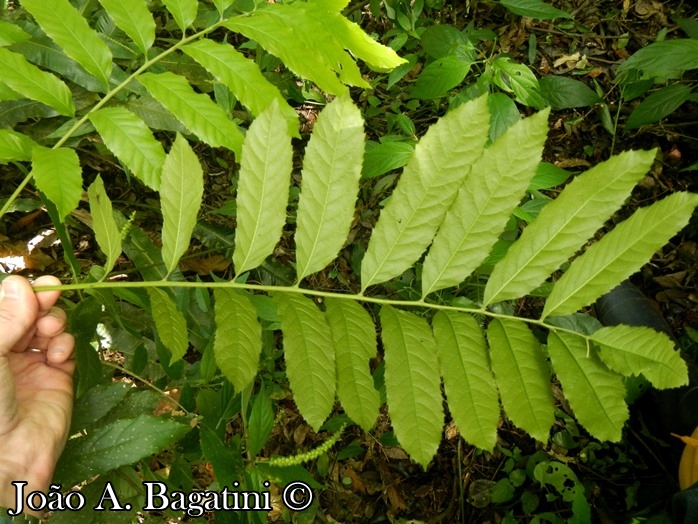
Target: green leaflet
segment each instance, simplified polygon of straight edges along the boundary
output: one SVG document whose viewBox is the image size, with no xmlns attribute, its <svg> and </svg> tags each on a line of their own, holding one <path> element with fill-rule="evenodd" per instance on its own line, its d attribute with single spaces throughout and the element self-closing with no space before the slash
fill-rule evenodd
<svg viewBox="0 0 698 524">
<path fill-rule="evenodd" d="M 14 45 L 12 49 L 15 53 L 20 53 L 33 64 L 41 68 L 56 74 L 64 81 L 70 81 L 92 92 L 98 93 L 104 90 L 102 83 L 96 78 L 90 74 L 77 62 L 65 54 L 66 53 L 37 27 L 37 32 L 31 40 Z M 80 99 L 76 97 L 76 103 Z"/>
<path fill-rule="evenodd" d="M 213 0 L 213 2 L 219 12 L 220 16 L 223 17 L 224 13 L 228 7 L 233 4 L 235 0 Z"/>
<path fill-rule="evenodd" d="M 5 163 L 13 161 L 30 161 L 32 156 L 32 151 L 36 143 L 30 138 L 23 134 L 10 130 L 2 129 L 0 132 L 0 163 Z"/>
<path fill-rule="evenodd" d="M 409 98 L 416 98 L 424 100 L 431 100 L 446 97 L 452 89 L 462 83 L 464 79 L 470 70 L 473 61 L 464 61 L 459 56 L 449 55 L 440 58 L 426 65 L 415 82 L 414 87 L 409 94 Z"/>
<path fill-rule="evenodd" d="M 234 123 L 228 117 L 223 109 L 212 101 L 207 95 L 196 93 L 184 78 L 171 72 L 165 72 L 160 74 L 144 73 L 137 78 L 144 85 L 151 95 L 167 109 L 174 114 L 176 118 L 202 140 L 213 147 L 223 146 L 234 152 L 239 157 L 243 138 L 242 134 Z"/>
<path fill-rule="evenodd" d="M 216 328 L 214 343 L 214 352 L 216 363 L 226 377 L 233 385 L 236 392 L 244 391 L 253 381 L 257 373 L 262 346 L 262 330 L 257 318 L 256 310 L 246 293 L 230 289 L 217 289 L 214 291 Z"/>
<path fill-rule="evenodd" d="M 275 421 L 274 410 L 271 402 L 262 384 L 260 391 L 254 398 L 247 423 L 247 451 L 250 456 L 256 457 L 262 449 L 271 435 Z"/>
<path fill-rule="evenodd" d="M 108 382 L 98 384 L 86 391 L 86 394 L 77 399 L 74 405 L 70 429 L 70 434 L 74 434 L 82 430 L 94 428 L 95 423 L 97 423 L 123 400 L 132 389 L 126 382 Z M 101 316 L 102 304 L 97 304 L 96 309 L 99 313 L 96 320 L 98 321 Z M 90 335 L 94 335 L 94 326 Z"/>
<path fill-rule="evenodd" d="M 439 445 L 444 419 L 440 387 L 439 366 L 436 354 L 437 348 L 430 328 L 426 320 L 411 313 L 398 310 L 386 305 L 381 308 L 380 316 L 382 329 L 381 333 L 385 354 L 385 381 L 389 410 L 395 434 L 404 450 L 425 469 L 435 454 Z"/>
<path fill-rule="evenodd" d="M 627 376 L 641 374 L 658 389 L 674 388 L 688 384 L 688 373 L 686 363 L 681 357 L 679 352 L 674 349 L 674 343 L 666 334 L 658 332 L 646 327 L 618 325 L 611 327 L 605 327 L 593 333 L 590 338 L 599 346 L 599 355 L 607 366 L 617 372 Z"/>
<path fill-rule="evenodd" d="M 503 406 L 507 415 L 515 425 L 523 429 L 540 442 L 547 442 L 550 429 L 554 421 L 554 404 L 550 384 L 550 375 L 549 368 L 539 343 L 525 323 L 516 319 L 492 319 L 487 330 L 487 336 L 490 348 L 490 359 Z"/>
<path fill-rule="evenodd" d="M 169 276 L 176 267 L 179 260 L 188 247 L 201 203 L 203 191 L 203 172 L 198 158 L 182 135 L 178 134 L 163 165 L 160 193 L 163 218 L 162 241 L 162 254 Z"/>
<path fill-rule="evenodd" d="M 30 34 L 26 32 L 17 25 L 0 19 L 0 46 L 6 46 L 25 41 L 31 38 Z"/>
<path fill-rule="evenodd" d="M 358 302 L 332 298 L 325 300 L 326 312 L 326 319 L 330 327 L 335 351 L 337 384 L 337 395 L 348 416 L 368 432 L 374 424 L 379 413 L 380 397 L 374 386 L 369 367 L 369 360 L 376 357 L 377 350 L 375 326 L 369 314 Z"/>
<path fill-rule="evenodd" d="M 514 93 L 517 100 L 521 103 L 538 109 L 542 109 L 548 106 L 548 102 L 543 98 L 537 78 L 530 68 L 523 64 L 515 63 L 508 57 L 495 58 L 491 66 L 494 74 L 492 80 L 493 83 L 505 91 Z"/>
<path fill-rule="evenodd" d="M 66 148 L 51 149 L 36 145 L 33 150 L 31 174 L 38 189 L 42 191 L 55 205 L 62 220 L 78 206 L 82 193 L 82 174 L 79 160 L 75 150 Z"/>
<path fill-rule="evenodd" d="M 147 94 L 136 99 L 132 99 L 126 102 L 123 106 L 134 113 L 145 122 L 148 127 L 154 130 L 162 130 L 182 133 L 183 134 L 192 134 L 182 123 L 178 121 L 172 113 L 163 107 L 160 103 Z"/>
<path fill-rule="evenodd" d="M 550 20 L 558 18 L 564 18 L 573 19 L 572 15 L 540 0 L 501 0 L 501 4 L 514 13 L 523 16 L 544 20 Z"/>
<path fill-rule="evenodd" d="M 155 22 L 149 11 L 145 0 L 98 0 L 104 8 L 117 26 L 125 32 L 134 42 L 143 54 L 147 56 L 147 52 L 151 47 L 155 38 Z"/>
<path fill-rule="evenodd" d="M 62 115 L 72 117 L 75 113 L 75 108 L 70 90 L 65 83 L 50 73 L 42 71 L 30 63 L 20 54 L 11 52 L 4 48 L 0 48 L 0 69 L 2 69 L 2 82 L 14 91 L 29 99 L 48 105 Z"/>
<path fill-rule="evenodd" d="M 563 391 L 578 421 L 597 439 L 617 442 L 621 440 L 623 426 L 629 415 L 625 399 L 625 388 L 621 376 L 609 370 L 599 359 L 595 352 L 590 350 L 586 342 L 582 337 L 563 332 L 551 331 L 548 336 L 548 351 L 556 374 L 562 385 Z"/>
<path fill-rule="evenodd" d="M 369 36 L 359 26 L 340 14 L 346 7 L 349 2 L 342 0 L 338 1 L 332 0 L 315 0 L 315 4 L 323 7 L 326 11 L 323 15 L 322 21 L 331 20 L 331 31 L 335 38 L 344 47 L 348 48 L 352 55 L 363 61 L 374 70 L 388 72 L 407 61 L 399 56 L 389 47 L 380 44 Z"/>
<path fill-rule="evenodd" d="M 577 176 L 556 199 L 544 207 L 535 221 L 525 228 L 519 240 L 512 245 L 503 259 L 494 268 L 485 289 L 484 304 L 521 297 L 539 285 L 586 242 L 620 206 L 629 195 L 631 190 L 649 169 L 657 151 L 647 151 L 632 151 L 621 153 Z"/>
<path fill-rule="evenodd" d="M 284 338 L 284 351 L 287 374 L 295 402 L 300 412 L 315 431 L 319 429 L 332 410 L 335 398 L 335 360 L 332 348 L 332 335 L 323 314 L 310 299 L 296 294 L 286 293 L 274 293 L 273 297 L 277 304 Z"/>
<path fill-rule="evenodd" d="M 643 73 L 643 78 L 655 78 L 661 81 L 671 78 L 679 78 L 686 71 L 698 68 L 698 39 L 674 39 L 655 42 L 637 51 L 616 70 L 618 75 L 637 69 Z"/>
<path fill-rule="evenodd" d="M 83 437 L 69 440 L 60 459 L 61 466 L 56 469 L 64 474 L 57 477 L 59 482 L 72 485 L 127 464 L 131 464 L 160 450 L 176 442 L 192 428 L 187 424 L 183 424 L 170 418 L 142 414 L 135 418 L 129 419 L 119 419 L 106 424 Z"/>
<path fill-rule="evenodd" d="M 148 294 L 150 298 L 151 308 L 151 312 L 158 335 L 163 345 L 170 351 L 171 355 L 169 366 L 182 358 L 185 355 L 188 348 L 188 335 L 186 322 L 184 317 L 166 291 L 158 288 L 147 288 Z"/>
<path fill-rule="evenodd" d="M 0 102 L 18 100 L 24 98 L 22 95 L 13 90 L 8 86 L 0 81 Z"/>
<path fill-rule="evenodd" d="M 91 388 L 100 382 L 102 370 L 101 354 L 95 350 L 91 343 L 94 338 L 97 327 L 102 318 L 102 303 L 94 296 L 89 296 L 79 302 L 70 313 L 67 331 L 73 335 L 75 343 L 76 369 L 78 380 L 75 388 L 78 401 L 85 398 L 84 394 Z"/>
<path fill-rule="evenodd" d="M 278 104 L 275 102 L 250 125 L 241 154 L 237 199 L 237 223 L 234 254 L 233 258 L 236 274 L 240 274 L 261 264 L 272 252 L 279 239 L 285 222 L 292 166 L 292 150 L 290 137 L 286 131 L 285 121 Z"/>
<path fill-rule="evenodd" d="M 547 133 L 548 109 L 533 116 L 515 123 L 493 144 L 488 147 L 472 167 L 454 202 L 448 210 L 424 262 L 422 278 L 422 298 L 434 291 L 459 284 L 483 262 L 498 239 L 512 213 L 523 197 L 539 163 Z"/>
<path fill-rule="evenodd" d="M 337 98 L 323 110 L 317 120 L 304 157 L 300 198 L 297 215 L 297 230 L 295 235 L 298 281 L 306 276 L 322 269 L 334 259 L 346 241 L 354 215 L 364 152 L 363 120 L 359 111 L 348 96 Z"/>
<path fill-rule="evenodd" d="M 256 41 L 269 52 L 282 59 L 286 66 L 299 76 L 312 80 L 324 91 L 337 95 L 347 92 L 345 84 L 368 88 L 369 84 L 362 78 L 361 73 L 352 57 L 345 49 L 348 42 L 341 40 L 340 36 L 351 36 L 349 52 L 373 63 L 378 62 L 383 69 L 388 65 L 398 65 L 403 62 L 391 49 L 377 45 L 369 45 L 365 38 L 357 37 L 355 28 L 346 21 L 336 6 L 329 2 L 297 2 L 292 4 L 270 4 L 255 11 L 251 14 L 231 17 L 225 22 L 225 26 Z"/>
<path fill-rule="evenodd" d="M 399 275 L 413 264 L 428 246 L 442 221 L 448 208 L 455 198 L 459 187 L 474 162 L 482 153 L 488 134 L 489 112 L 486 98 L 484 96 L 462 105 L 450 112 L 430 128 L 418 144 L 386 206 L 382 211 L 372 234 L 361 268 L 362 291 L 372 284 L 380 283 Z"/>
<path fill-rule="evenodd" d="M 88 187 L 88 194 L 90 206 L 90 214 L 92 218 L 92 226 L 98 244 L 103 253 L 107 256 L 107 260 L 104 266 L 104 274 L 103 279 L 111 271 L 122 251 L 121 242 L 121 233 L 112 214 L 112 204 L 105 190 L 103 182 L 100 175 L 97 175 L 96 180 Z"/>
<path fill-rule="evenodd" d="M 67 55 L 75 60 L 89 73 L 99 80 L 104 88 L 108 88 L 112 67 L 112 54 L 108 47 L 88 24 L 85 19 L 68 0 L 27 0 L 22 2 L 22 7 L 29 11 L 47 35 L 52 39 L 64 50 Z"/>
<path fill-rule="evenodd" d="M 285 100 L 277 87 L 268 81 L 254 61 L 248 59 L 230 45 L 217 43 L 207 39 L 202 39 L 194 43 L 184 46 L 180 49 L 195 60 L 205 68 L 220 82 L 227 86 L 235 95 L 245 107 L 249 109 L 254 116 L 258 115 L 271 104 L 273 100 L 277 100 L 284 116 L 288 123 L 289 136 L 298 136 L 298 117 L 295 111 Z"/>
<path fill-rule="evenodd" d="M 122 107 L 108 107 L 92 112 L 89 116 L 90 120 L 103 139 L 104 143 L 131 171 L 138 178 L 145 184 L 155 190 L 160 190 L 160 181 L 162 168 L 166 158 L 166 154 L 162 145 L 154 136 L 146 124 L 132 112 Z"/>
<path fill-rule="evenodd" d="M 196 18 L 198 7 L 198 0 L 163 0 L 163 3 L 167 9 L 172 15 L 180 29 L 184 32 L 186 28 L 190 26 Z"/>
<path fill-rule="evenodd" d="M 644 125 L 651 124 L 659 121 L 672 113 L 685 102 L 690 99 L 692 92 L 692 86 L 688 85 L 677 84 L 671 84 L 651 94 L 646 98 L 636 107 L 633 110 L 626 121 L 625 130 L 637 129 Z"/>
<path fill-rule="evenodd" d="M 437 347 L 439 361 L 450 412 L 465 440 L 481 449 L 492 451 L 497 441 L 497 428 L 500 412 L 498 393 L 490 367 L 485 340 L 481 328 L 472 316 L 449 311 L 438 311 L 434 317 L 432 325 Z"/>
<path fill-rule="evenodd" d="M 572 263 L 566 272 L 555 285 L 544 307 L 542 318 L 552 315 L 564 315 L 572 313 L 591 303 L 639 269 L 655 252 L 688 223 L 694 208 L 698 205 L 698 195 L 682 192 L 671 195 L 649 206 L 639 209 L 629 218 L 617 226 Z"/>
</svg>

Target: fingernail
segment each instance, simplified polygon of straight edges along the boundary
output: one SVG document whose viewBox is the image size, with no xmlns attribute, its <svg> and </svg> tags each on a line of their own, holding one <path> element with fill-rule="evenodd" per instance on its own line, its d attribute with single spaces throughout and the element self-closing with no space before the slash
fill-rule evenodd
<svg viewBox="0 0 698 524">
<path fill-rule="evenodd" d="M 2 283 L 2 290 L 4 294 L 4 297 L 13 299 L 18 297 L 19 291 L 17 283 L 12 280 L 6 279 Z"/>
</svg>

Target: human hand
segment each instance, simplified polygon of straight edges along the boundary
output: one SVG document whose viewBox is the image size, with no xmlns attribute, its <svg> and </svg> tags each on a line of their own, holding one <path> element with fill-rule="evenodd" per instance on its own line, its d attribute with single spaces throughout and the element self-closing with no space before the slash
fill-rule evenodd
<svg viewBox="0 0 698 524">
<path fill-rule="evenodd" d="M 60 291 L 44 291 L 35 294 L 27 279 L 12 275 L 3 281 L 0 302 L 0 507 L 15 508 L 15 489 L 11 481 L 26 481 L 25 492 L 47 491 L 58 459 L 67 439 L 73 405 L 74 340 L 71 334 L 65 333 L 66 314 L 54 305 L 60 295 Z M 57 278 L 43 275 L 35 281 L 36 285 L 60 285 Z"/>
</svg>

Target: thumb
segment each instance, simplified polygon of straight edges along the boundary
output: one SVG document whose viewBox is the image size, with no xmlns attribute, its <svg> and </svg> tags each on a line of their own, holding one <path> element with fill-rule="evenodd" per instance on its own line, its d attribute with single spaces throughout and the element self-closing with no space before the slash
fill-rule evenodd
<svg viewBox="0 0 698 524">
<path fill-rule="evenodd" d="M 10 276 L 3 281 L 0 293 L 0 356 L 4 356 L 22 341 L 30 340 L 38 312 L 38 303 L 32 287 L 26 279 L 16 276 Z"/>
</svg>

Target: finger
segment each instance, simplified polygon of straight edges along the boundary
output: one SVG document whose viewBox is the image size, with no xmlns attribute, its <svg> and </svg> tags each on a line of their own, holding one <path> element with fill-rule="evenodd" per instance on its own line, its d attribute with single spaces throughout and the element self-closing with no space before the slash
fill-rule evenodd
<svg viewBox="0 0 698 524">
<path fill-rule="evenodd" d="M 33 337 L 33 327 L 38 311 L 38 301 L 28 281 L 22 277 L 10 276 L 5 279 L 2 284 L 2 297 L 0 301 L 0 332 L 2 336 L 0 340 L 0 355 L 5 355 L 16 345 L 21 341 Z"/>
<path fill-rule="evenodd" d="M 43 291 L 35 293 L 39 304 L 39 309 L 42 314 L 44 314 L 52 308 L 60 296 L 60 291 Z M 36 279 L 33 283 L 34 286 L 55 286 L 61 284 L 60 280 L 53 276 L 45 275 Z"/>
<path fill-rule="evenodd" d="M 61 333 L 49 341 L 47 352 L 47 362 L 51 365 L 60 365 L 72 359 L 74 355 L 74 339 L 72 335 L 68 333 Z"/>
<path fill-rule="evenodd" d="M 65 312 L 57 307 L 52 307 L 45 316 L 38 319 L 35 324 L 36 329 L 29 333 L 14 346 L 13 351 L 18 352 L 22 352 L 29 348 L 33 349 L 46 350 L 51 339 L 64 331 L 67 323 L 67 316 Z"/>
<path fill-rule="evenodd" d="M 43 337 L 50 338 L 55 336 L 64 331 L 67 321 L 67 316 L 64 311 L 57 307 L 52 307 L 45 315 L 36 321 L 36 337 Z"/>
</svg>

